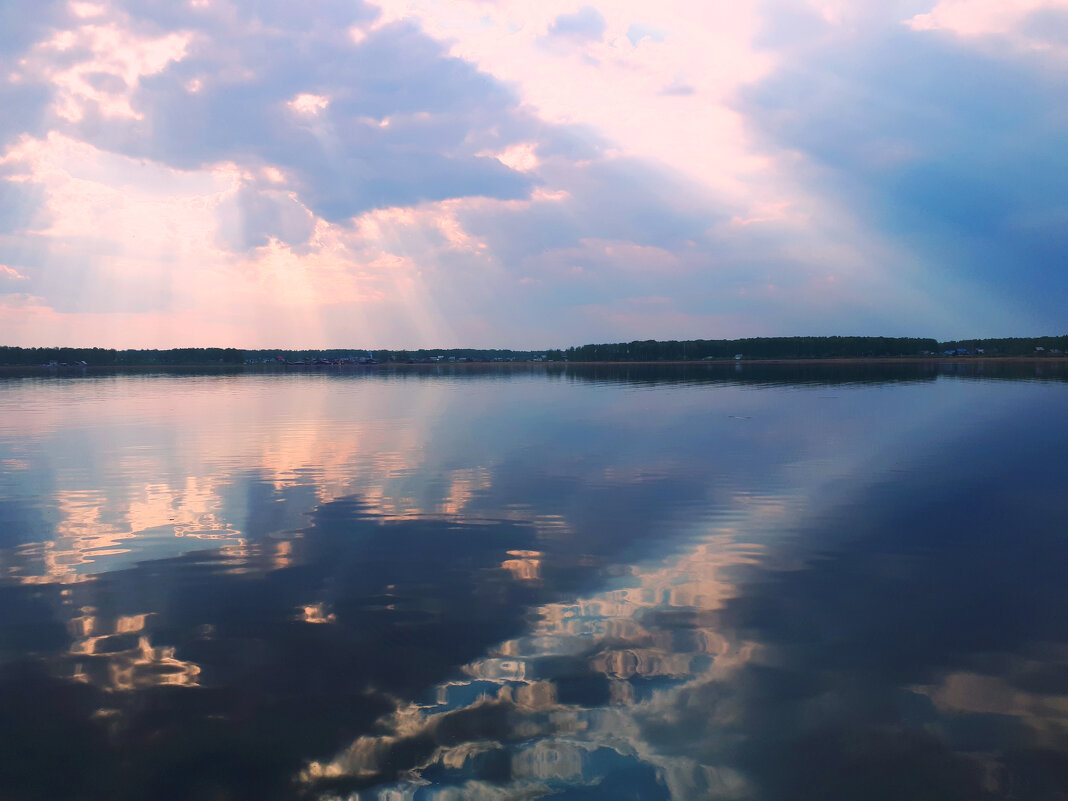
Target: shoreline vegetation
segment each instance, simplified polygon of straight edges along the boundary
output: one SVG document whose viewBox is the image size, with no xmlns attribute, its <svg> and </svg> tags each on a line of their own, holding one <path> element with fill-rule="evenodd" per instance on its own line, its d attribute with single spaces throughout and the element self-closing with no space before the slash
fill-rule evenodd
<svg viewBox="0 0 1068 801">
<path fill-rule="evenodd" d="M 360 367 L 450 364 L 717 364 L 747 362 L 770 364 L 881 363 L 968 360 L 1026 361 L 1056 359 L 1068 357 L 1068 335 L 1058 336 L 977 339 L 940 342 L 929 338 L 843 337 L 776 337 L 721 340 L 658 341 L 649 340 L 542 350 L 474 349 L 469 348 L 398 350 L 327 349 L 313 350 L 211 348 L 183 348 L 164 350 L 54 347 L 32 348 L 0 346 L 0 370 L 95 368 L 128 370 L 203 368 L 229 369 L 242 367 L 281 368 Z"/>
</svg>

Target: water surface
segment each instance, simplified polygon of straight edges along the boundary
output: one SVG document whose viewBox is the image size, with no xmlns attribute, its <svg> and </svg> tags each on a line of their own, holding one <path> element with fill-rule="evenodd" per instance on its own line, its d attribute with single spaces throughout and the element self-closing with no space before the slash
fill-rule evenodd
<svg viewBox="0 0 1068 801">
<path fill-rule="evenodd" d="M 511 368 L 252 374 L 31 377 L 0 379 L 0 797 L 23 799 L 859 799 L 1064 799 L 1068 781 L 1068 441 L 1066 372 L 1052 365 L 938 367 L 917 365 L 758 368 L 732 366 Z"/>
</svg>

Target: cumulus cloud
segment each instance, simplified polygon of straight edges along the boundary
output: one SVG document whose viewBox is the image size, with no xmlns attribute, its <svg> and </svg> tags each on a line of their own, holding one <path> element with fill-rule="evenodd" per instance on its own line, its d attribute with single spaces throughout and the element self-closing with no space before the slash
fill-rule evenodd
<svg viewBox="0 0 1068 801">
<path fill-rule="evenodd" d="M 308 207 L 328 220 L 342 220 L 371 208 L 468 195 L 519 197 L 529 190 L 529 181 L 496 160 L 475 155 L 488 142 L 508 144 L 508 130 L 517 127 L 515 105 L 506 91 L 461 62 L 447 58 L 441 48 L 409 25 L 398 24 L 378 29 L 356 46 L 348 37 L 282 32 L 245 41 L 224 37 L 220 31 L 201 31 L 213 40 L 184 59 L 180 67 L 142 88 L 139 99 L 156 121 L 150 130 L 137 131 L 131 151 L 178 166 L 199 166 L 223 160 L 269 164 L 287 171 Z M 242 73 L 232 77 L 225 75 L 225 61 L 240 64 Z M 276 58 L 273 47 L 295 51 L 283 59 Z M 200 81 L 196 93 L 186 90 L 190 80 Z M 314 40 L 315 47 L 300 47 L 301 38 Z"/>
<path fill-rule="evenodd" d="M 1057 3 L 1023 2 L 1009 17 L 987 5 L 983 36 L 961 30 L 954 2 L 904 14 L 898 6 L 781 0 L 729 9 L 668 0 L 655 9 L 629 0 L 598 9 L 557 0 L 536 6 L 458 1 L 449 17 L 396 0 L 320 3 L 312 15 L 283 2 L 170 3 L 44 3 L 34 15 L 9 13 L 0 48 L 0 95 L 11 112 L 0 119 L 0 262 L 18 266 L 28 292 L 57 314 L 223 315 L 234 338 L 256 340 L 264 319 L 292 318 L 289 329 L 349 342 L 345 320 L 359 319 L 374 345 L 454 344 L 564 345 L 591 339 L 808 333 L 989 334 L 1056 325 L 1064 297 L 1050 276 L 1064 247 L 1064 189 L 1054 180 L 1064 159 L 1057 47 L 1023 49 L 1023 40 L 1056 42 Z M 227 299 L 239 297 L 243 309 L 224 312 Z M 159 345 L 176 329 L 160 322 Z M 90 316 L 77 329 L 93 340 Z"/>
</svg>

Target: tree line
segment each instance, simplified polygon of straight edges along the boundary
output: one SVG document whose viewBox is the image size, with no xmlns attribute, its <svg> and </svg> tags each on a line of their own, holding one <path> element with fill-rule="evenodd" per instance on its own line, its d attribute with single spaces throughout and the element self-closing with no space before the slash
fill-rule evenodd
<svg viewBox="0 0 1068 801">
<path fill-rule="evenodd" d="M 766 337 L 735 339 L 670 341 L 650 340 L 589 345 L 542 351 L 467 348 L 402 350 L 312 349 L 303 350 L 214 348 L 126 349 L 51 347 L 25 348 L 0 345 L 0 365 L 21 366 L 86 364 L 92 366 L 233 365 L 270 360 L 310 362 L 317 360 L 359 359 L 372 355 L 379 362 L 418 362 L 443 359 L 470 361 L 525 361 L 543 358 L 548 361 L 591 362 L 635 362 L 728 360 L 740 355 L 743 359 L 816 359 L 910 357 L 956 354 L 999 356 L 1059 355 L 1068 352 L 1068 335 L 1058 336 L 973 339 L 940 342 L 932 338 L 894 337 Z"/>
<path fill-rule="evenodd" d="M 972 352 L 982 349 L 985 355 L 1024 356 L 1034 355 L 1038 352 L 1054 353 L 1058 352 L 1063 353 L 1068 352 L 1068 335 L 1025 338 L 996 338 L 949 341 L 940 343 L 940 351 L 962 349 Z"/>
<path fill-rule="evenodd" d="M 103 366 L 191 365 L 222 364 L 237 365 L 245 362 L 243 350 L 232 348 L 180 348 L 163 350 L 151 349 L 124 349 L 53 347 L 41 347 L 27 348 L 7 346 L 0 346 L 0 365 L 29 366 L 57 364 Z"/>
<path fill-rule="evenodd" d="M 284 349 L 188 348 L 164 349 L 122 349 L 55 347 L 30 347 L 0 346 L 0 365 L 13 366 L 71 365 L 106 366 L 155 366 L 238 365 L 268 361 L 311 362 L 322 359 L 331 361 L 365 359 L 372 355 L 377 361 L 390 362 L 428 361 L 436 359 L 474 361 L 526 361 L 541 356 L 543 352 L 469 348 L 404 350 L 320 349 L 288 350 Z"/>
<path fill-rule="evenodd" d="M 594 362 L 694 361 L 710 359 L 732 359 L 737 356 L 747 359 L 814 359 L 911 357 L 966 353 L 974 355 L 1029 356 L 1043 353 L 1054 354 L 1068 352 L 1068 335 L 1027 338 L 992 338 L 940 342 L 934 338 L 834 336 L 822 337 L 768 337 L 714 340 L 663 341 L 649 340 L 622 343 L 592 344 L 546 352 L 546 358 L 551 361 Z"/>
<path fill-rule="evenodd" d="M 573 347 L 546 355 L 549 359 L 565 358 L 569 361 L 691 361 L 709 359 L 731 359 L 739 355 L 746 359 L 795 359 L 891 357 L 914 356 L 938 352 L 939 343 L 934 338 L 908 338 L 831 336 L 827 337 L 776 337 L 712 340 L 664 341 L 648 340 L 625 343 L 595 344 Z"/>
<path fill-rule="evenodd" d="M 544 352 L 526 351 L 519 351 L 507 349 L 451 348 L 435 348 L 431 349 L 319 349 L 290 350 L 268 349 L 244 350 L 245 359 L 252 362 L 274 359 L 280 356 L 287 361 L 341 360 L 345 359 L 356 360 L 372 356 L 378 362 L 418 362 L 436 359 L 447 359 L 477 361 L 493 361 L 528 360 Z"/>
</svg>

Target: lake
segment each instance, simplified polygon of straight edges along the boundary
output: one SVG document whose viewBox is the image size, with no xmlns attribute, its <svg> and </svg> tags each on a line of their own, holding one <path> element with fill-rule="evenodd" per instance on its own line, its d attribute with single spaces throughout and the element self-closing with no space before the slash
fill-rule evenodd
<svg viewBox="0 0 1068 801">
<path fill-rule="evenodd" d="M 1020 364 L 492 366 L 194 374 L 118 374 L 0 377 L 0 799 L 644 799 L 1065 801 L 1068 791 L 1068 368 L 1052 361 Z"/>
</svg>

